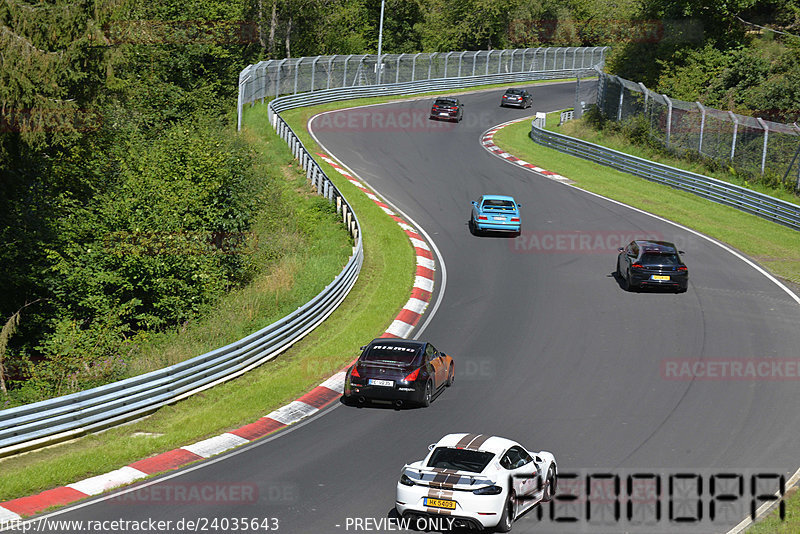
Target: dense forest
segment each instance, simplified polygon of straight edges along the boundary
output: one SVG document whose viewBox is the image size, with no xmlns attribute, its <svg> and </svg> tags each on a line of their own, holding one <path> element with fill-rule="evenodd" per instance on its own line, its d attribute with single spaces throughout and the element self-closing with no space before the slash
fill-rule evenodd
<svg viewBox="0 0 800 534">
<path fill-rule="evenodd" d="M 174 329 L 205 313 L 224 292 L 248 283 L 258 268 L 247 255 L 224 253 L 228 247 L 241 247 L 259 210 L 271 209 L 251 164 L 251 148 L 231 132 L 238 71 L 261 59 L 334 54 L 376 53 L 381 0 L 201 0 L 197 2 L 122 0 L 0 1 L 0 263 L 0 406 L 67 393 L 122 377 L 133 347 L 149 333 Z M 607 69 L 673 96 L 743 112 L 762 110 L 775 120 L 797 120 L 800 107 L 800 4 L 800 0 L 497 0 L 387 0 L 383 52 L 396 53 L 548 46 L 613 46 Z"/>
</svg>

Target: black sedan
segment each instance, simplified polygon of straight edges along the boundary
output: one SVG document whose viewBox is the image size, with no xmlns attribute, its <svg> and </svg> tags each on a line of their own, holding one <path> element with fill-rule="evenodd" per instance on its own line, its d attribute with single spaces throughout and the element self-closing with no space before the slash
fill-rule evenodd
<svg viewBox="0 0 800 534">
<path fill-rule="evenodd" d="M 532 106 L 532 96 L 527 90 L 511 88 L 505 92 L 501 98 L 500 105 L 501 107 L 508 106 L 513 106 L 521 108 L 527 108 Z"/>
<path fill-rule="evenodd" d="M 459 122 L 463 119 L 463 105 L 457 98 L 449 97 L 440 97 L 435 100 L 430 112 L 430 119 L 439 120 L 447 120 Z"/>
<path fill-rule="evenodd" d="M 429 342 L 396 338 L 377 338 L 362 348 L 362 352 L 355 365 L 348 370 L 344 390 L 344 401 L 349 404 L 356 402 L 362 404 L 370 400 L 391 402 L 398 408 L 409 402 L 423 406 L 429 406 L 434 397 L 454 382 L 454 363 L 451 357 L 439 351 Z"/>
<path fill-rule="evenodd" d="M 647 286 L 652 287 L 667 287 L 680 292 L 686 292 L 688 285 L 688 269 L 679 256 L 683 251 L 678 251 L 674 244 L 665 241 L 634 240 L 624 248 L 620 248 L 617 263 L 617 276 L 624 282 L 626 290 L 632 290 Z"/>
</svg>

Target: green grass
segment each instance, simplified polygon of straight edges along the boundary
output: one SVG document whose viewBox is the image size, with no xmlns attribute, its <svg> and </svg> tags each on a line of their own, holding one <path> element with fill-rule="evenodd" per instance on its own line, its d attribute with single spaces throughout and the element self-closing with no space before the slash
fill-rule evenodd
<svg viewBox="0 0 800 534">
<path fill-rule="evenodd" d="M 765 194 L 775 197 L 788 202 L 797 203 L 800 198 L 796 195 L 782 188 L 769 186 L 754 180 L 747 181 L 744 176 L 736 173 L 732 168 L 724 167 L 711 161 L 698 159 L 689 152 L 685 158 L 664 149 L 636 144 L 632 144 L 623 133 L 612 131 L 608 128 L 601 130 L 585 119 L 569 121 L 558 127 L 558 114 L 552 121 L 548 121 L 547 129 L 559 133 L 575 137 L 622 152 L 670 166 L 711 177 Z"/>
<path fill-rule="evenodd" d="M 301 395 L 354 360 L 362 343 L 382 334 L 409 298 L 414 276 L 415 257 L 409 242 L 401 228 L 359 190 L 325 163 L 321 165 L 354 208 L 361 223 L 365 257 L 359 279 L 342 305 L 315 331 L 274 360 L 238 378 L 167 407 L 139 421 L 48 448 L 0 459 L 0 501 L 21 497 L 113 470 L 132 462 L 236 428 L 253 421 Z M 245 288 L 226 297 L 212 315 L 180 331 L 153 338 L 141 351 L 154 363 L 169 363 L 202 353 L 242 337 L 269 323 L 311 298 L 340 271 L 349 252 L 350 241 L 341 224 L 331 221 L 328 228 L 317 230 L 320 243 L 311 243 L 306 254 L 286 258 Z M 320 199 L 310 191 L 286 144 L 279 139 L 267 122 L 266 105 L 244 106 L 243 134 L 263 158 L 264 174 L 279 171 L 289 188 L 282 194 L 295 194 L 298 202 L 315 212 Z M 286 112 L 282 115 L 312 153 L 321 150 L 306 131 L 307 118 L 322 111 L 399 100 L 401 96 L 352 100 Z M 281 247 L 299 248 L 291 232 L 282 237 Z M 452 94 L 514 85 L 499 84 L 446 92 Z M 414 95 L 406 98 L 419 98 L 427 95 Z"/>
<path fill-rule="evenodd" d="M 800 284 L 800 233 L 749 214 L 658 184 L 538 145 L 529 138 L 530 122 L 524 121 L 499 130 L 494 137 L 494 142 L 507 151 L 525 160 L 574 180 L 577 187 L 620 201 L 685 225 L 733 246 L 759 262 L 774 274 L 794 284 Z M 786 516 L 782 521 L 776 511 L 747 530 L 751 533 L 762 534 L 800 533 L 800 495 L 795 491 L 786 501 Z M 550 130 L 558 120 L 558 114 L 549 114 L 547 125 Z"/>
<path fill-rule="evenodd" d="M 785 499 L 785 516 L 781 520 L 779 509 L 777 509 L 773 512 L 747 529 L 747 534 L 795 534 L 800 532 L 800 495 L 796 489 L 787 492 Z"/>
<path fill-rule="evenodd" d="M 523 121 L 500 130 L 494 137 L 495 142 L 509 152 L 525 160 L 574 180 L 576 186 L 648 211 L 692 228 L 729 244 L 748 255 L 776 275 L 795 284 L 800 284 L 800 233 L 785 227 L 723 205 L 717 204 L 691 194 L 658 184 L 538 145 L 529 138 L 530 121 Z M 548 118 L 548 126 L 558 119 L 558 114 L 550 114 Z"/>
</svg>

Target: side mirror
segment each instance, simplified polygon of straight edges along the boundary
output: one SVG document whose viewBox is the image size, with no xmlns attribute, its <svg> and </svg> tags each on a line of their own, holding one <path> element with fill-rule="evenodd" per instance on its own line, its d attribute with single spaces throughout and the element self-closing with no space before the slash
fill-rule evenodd
<svg viewBox="0 0 800 534">
<path fill-rule="evenodd" d="M 429 443 L 428 450 L 432 450 L 436 447 L 436 443 L 431 443 L 430 445 Z"/>
<path fill-rule="evenodd" d="M 363 350 L 368 346 L 364 345 L 366 346 L 362 346 L 358 349 L 360 350 L 364 351 Z"/>
<path fill-rule="evenodd" d="M 542 461 L 541 457 L 537 455 L 536 457 L 535 455 L 535 461 L 538 463 L 542 463 Z"/>
<path fill-rule="evenodd" d="M 624 250 L 624 248 L 620 247 L 619 249 L 618 247 L 618 252 L 623 252 Z"/>
<path fill-rule="evenodd" d="M 473 206 L 477 206 L 477 201 L 471 201 L 471 203 Z"/>
<path fill-rule="evenodd" d="M 522 204 L 518 203 L 517 204 L 518 209 L 520 207 L 522 207 Z"/>
<path fill-rule="evenodd" d="M 680 253 L 678 254 L 686 254 L 686 252 L 681 250 L 677 251 Z"/>
</svg>

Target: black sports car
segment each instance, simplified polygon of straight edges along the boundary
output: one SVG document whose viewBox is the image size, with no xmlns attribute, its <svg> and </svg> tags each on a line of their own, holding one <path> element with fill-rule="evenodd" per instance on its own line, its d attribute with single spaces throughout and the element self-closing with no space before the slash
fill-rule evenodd
<svg viewBox="0 0 800 534">
<path fill-rule="evenodd" d="M 422 341 L 394 338 L 377 338 L 361 349 L 364 350 L 355 365 L 348 370 L 344 390 L 344 400 L 349 403 L 356 402 L 363 403 L 369 400 L 390 401 L 398 408 L 408 401 L 427 407 L 434 397 L 454 382 L 454 363 L 451 357 L 439 351 L 429 343 Z"/>
<path fill-rule="evenodd" d="M 688 270 L 680 257 L 681 251 L 678 251 L 673 243 L 662 241 L 634 240 L 626 248 L 620 248 L 617 263 L 617 275 L 623 282 L 627 290 L 637 289 L 646 286 L 669 287 L 681 292 L 686 292 L 688 285 Z"/>
<path fill-rule="evenodd" d="M 463 117 L 463 105 L 457 98 L 449 97 L 440 97 L 435 100 L 430 112 L 430 119 L 440 120 L 442 119 L 460 122 Z"/>
<path fill-rule="evenodd" d="M 525 90 L 510 88 L 504 94 L 501 98 L 500 105 L 501 107 L 508 106 L 514 106 L 522 108 L 527 108 L 532 106 L 532 95 Z"/>
</svg>

